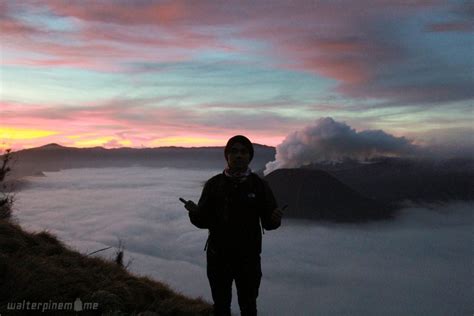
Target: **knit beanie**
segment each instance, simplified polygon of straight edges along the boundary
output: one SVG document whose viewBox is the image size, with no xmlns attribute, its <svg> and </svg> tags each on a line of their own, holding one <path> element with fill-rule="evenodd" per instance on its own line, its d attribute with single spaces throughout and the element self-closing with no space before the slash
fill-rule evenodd
<svg viewBox="0 0 474 316">
<path fill-rule="evenodd" d="M 253 146 L 250 140 L 246 137 L 242 135 L 236 135 L 229 139 L 225 147 L 225 151 L 224 152 L 226 161 L 231 148 L 235 143 L 239 143 L 246 147 L 248 149 L 250 157 L 250 161 L 251 161 L 254 155 L 254 151 Z"/>
</svg>

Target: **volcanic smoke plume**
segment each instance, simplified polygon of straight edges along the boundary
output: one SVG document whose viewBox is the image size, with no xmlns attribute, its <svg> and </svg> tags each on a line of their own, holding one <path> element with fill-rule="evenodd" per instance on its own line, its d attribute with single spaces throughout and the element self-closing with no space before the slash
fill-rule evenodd
<svg viewBox="0 0 474 316">
<path fill-rule="evenodd" d="M 301 166 L 317 162 L 328 161 L 339 161 L 348 158 L 363 160 L 376 156 L 397 156 L 413 154 L 418 150 L 417 146 L 412 143 L 412 141 L 404 137 L 398 137 L 388 134 L 381 130 L 369 130 L 357 131 L 343 122 L 338 122 L 329 117 L 318 119 L 315 124 L 304 127 L 302 130 L 296 131 L 288 135 L 283 142 L 276 147 L 276 160 L 268 163 L 264 172 L 265 175 L 277 169 L 284 168 L 297 168 Z"/>
</svg>

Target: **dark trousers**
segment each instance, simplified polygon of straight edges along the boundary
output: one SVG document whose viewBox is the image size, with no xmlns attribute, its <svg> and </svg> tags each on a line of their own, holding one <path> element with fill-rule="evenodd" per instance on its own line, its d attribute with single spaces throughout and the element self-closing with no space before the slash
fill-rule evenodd
<svg viewBox="0 0 474 316">
<path fill-rule="evenodd" d="M 260 255 L 257 254 L 245 257 L 225 254 L 220 254 L 208 248 L 207 255 L 207 273 L 214 303 L 214 312 L 216 316 L 227 315 L 231 315 L 232 285 L 235 279 L 239 306 L 242 316 L 257 315 L 257 309 L 256 302 L 262 274 L 261 270 Z"/>
</svg>

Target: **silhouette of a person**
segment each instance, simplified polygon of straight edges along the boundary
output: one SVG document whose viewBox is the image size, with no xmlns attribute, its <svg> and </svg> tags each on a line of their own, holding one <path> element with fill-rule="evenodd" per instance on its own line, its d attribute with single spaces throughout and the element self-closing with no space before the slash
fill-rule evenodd
<svg viewBox="0 0 474 316">
<path fill-rule="evenodd" d="M 256 303 L 262 274 L 260 260 L 262 237 L 261 223 L 263 229 L 270 230 L 278 228 L 281 224 L 282 212 L 277 206 L 273 193 L 266 182 L 250 170 L 249 165 L 255 152 L 249 139 L 241 135 L 237 135 L 228 140 L 224 153 L 227 161 L 227 166 L 224 171 L 208 180 L 205 185 L 197 206 L 193 201 L 184 201 L 192 223 L 199 228 L 209 229 L 209 236 L 205 249 L 207 248 L 207 272 L 214 304 L 214 315 L 231 315 L 232 284 L 235 279 L 241 315 L 257 315 Z"/>
</svg>

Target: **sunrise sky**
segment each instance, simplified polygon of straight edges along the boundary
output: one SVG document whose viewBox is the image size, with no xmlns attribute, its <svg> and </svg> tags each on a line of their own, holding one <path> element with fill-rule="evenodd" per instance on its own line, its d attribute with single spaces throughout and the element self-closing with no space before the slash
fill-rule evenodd
<svg viewBox="0 0 474 316">
<path fill-rule="evenodd" d="M 365 0 L 361 1 L 223 1 L 208 0 L 192 1 L 11 1 L 0 2 L 0 148 L 30 148 L 54 142 L 65 146 L 88 147 L 98 146 L 113 147 L 202 146 L 223 145 L 229 137 L 238 133 L 247 135 L 253 142 L 276 146 L 289 134 L 323 117 L 331 117 L 358 130 L 379 129 L 396 136 L 405 136 L 416 142 L 471 142 L 474 92 L 474 1 Z"/>
</svg>

